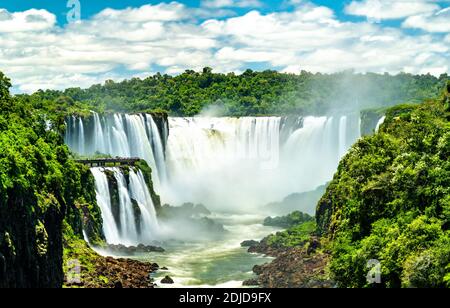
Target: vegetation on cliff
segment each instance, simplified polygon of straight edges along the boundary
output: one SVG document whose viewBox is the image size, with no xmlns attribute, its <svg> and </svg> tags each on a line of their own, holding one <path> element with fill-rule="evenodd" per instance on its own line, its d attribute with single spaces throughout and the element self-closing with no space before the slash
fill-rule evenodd
<svg viewBox="0 0 450 308">
<path fill-rule="evenodd" d="M 366 287 L 371 286 L 366 279 L 369 260 L 378 260 L 381 265 L 381 283 L 377 286 L 390 287 L 449 287 L 450 278 L 450 123 L 450 82 L 440 99 L 419 105 L 402 105 L 388 110 L 386 121 L 377 134 L 366 137 L 357 142 L 342 161 L 334 178 L 318 206 L 316 214 L 319 232 L 331 240 L 332 259 L 330 268 L 335 279 L 341 287 Z"/>
<path fill-rule="evenodd" d="M 296 211 L 292 213 L 285 216 L 273 217 L 268 217 L 263 221 L 263 225 L 268 226 L 274 226 L 284 228 L 288 228 L 301 224 L 305 222 L 309 222 L 314 220 L 314 217 L 299 211 Z"/>
<path fill-rule="evenodd" d="M 82 238 L 83 223 L 90 221 L 85 226 L 90 239 L 95 242 L 102 241 L 101 217 L 95 201 L 95 193 L 92 187 L 93 179 L 88 170 L 69 159 L 69 152 L 63 141 L 56 122 L 48 123 L 46 115 L 39 110 L 31 108 L 27 103 L 11 96 L 9 90 L 11 85 L 9 80 L 0 72 L 0 287 L 57 287 L 62 285 L 63 279 L 63 224 L 71 225 L 74 236 Z"/>
<path fill-rule="evenodd" d="M 103 257 L 93 251 L 85 241 L 72 233 L 69 226 L 65 224 L 64 235 L 63 265 L 65 276 L 63 287 L 69 288 L 150 288 L 154 287 L 150 274 L 158 270 L 158 265 L 154 264 L 144 263 L 128 259 L 115 259 L 111 257 Z"/>
<path fill-rule="evenodd" d="M 284 251 L 296 247 L 301 247 L 309 242 L 316 229 L 316 224 L 314 220 L 309 219 L 303 220 L 302 218 L 302 222 L 298 223 L 283 231 L 277 232 L 274 234 L 270 234 L 259 242 L 248 241 L 241 243 L 244 247 L 248 243 L 250 247 L 248 251 L 254 253 L 262 253 L 267 255 L 276 256 L 280 251 Z"/>
<path fill-rule="evenodd" d="M 120 82 L 106 81 L 104 85 L 94 85 L 87 89 L 70 88 L 63 91 L 41 90 L 31 95 L 22 95 L 21 99 L 26 100 L 37 108 L 44 110 L 49 114 L 89 114 L 89 110 L 104 112 L 116 111 L 125 112 L 136 112 L 166 110 L 169 114 L 190 116 L 209 111 L 218 111 L 222 114 L 238 116 L 248 115 L 299 114 L 322 114 L 335 110 L 357 110 L 369 108 L 391 106 L 402 103 L 419 103 L 428 98 L 436 97 L 448 78 L 445 74 L 439 78 L 429 75 L 419 75 L 401 74 L 393 76 L 386 74 L 355 74 L 351 72 L 345 72 L 333 74 L 313 74 L 304 71 L 298 75 L 281 73 L 274 71 L 257 72 L 248 70 L 239 75 L 233 73 L 225 74 L 213 73 L 211 68 L 204 68 L 202 72 L 187 71 L 177 76 L 173 76 L 157 74 L 143 79 L 135 78 Z"/>
</svg>

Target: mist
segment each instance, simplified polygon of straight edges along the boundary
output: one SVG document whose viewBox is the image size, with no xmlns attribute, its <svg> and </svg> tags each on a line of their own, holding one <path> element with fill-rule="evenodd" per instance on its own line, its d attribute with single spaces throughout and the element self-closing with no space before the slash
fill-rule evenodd
<svg viewBox="0 0 450 308">
<path fill-rule="evenodd" d="M 66 142 L 72 149 L 86 155 L 104 153 L 114 156 L 143 158 L 151 167 L 155 192 L 160 195 L 162 204 L 178 207 L 186 203 L 203 204 L 211 213 L 203 216 L 212 218 L 215 214 L 242 215 L 258 215 L 261 219 L 270 214 L 287 214 L 282 205 L 284 199 L 292 200 L 286 208 L 294 209 L 293 196 L 314 191 L 331 180 L 341 159 L 356 140 L 361 136 L 359 112 L 345 110 L 326 116 L 244 117 L 239 118 L 222 116 L 225 110 L 219 104 L 208 107 L 198 117 L 168 117 L 169 136 L 161 136 L 151 115 L 126 115 L 118 114 L 102 116 L 94 113 L 91 119 L 69 118 Z M 128 195 L 123 193 L 121 208 L 121 228 L 127 227 L 126 237 L 121 237 L 108 211 L 108 191 L 103 191 L 97 199 L 102 211 L 105 230 L 109 230 L 108 242 L 134 245 L 159 240 L 211 239 L 229 227 L 225 224 L 212 236 L 207 221 L 203 220 L 204 227 L 199 227 L 200 218 L 190 215 L 161 218 L 155 213 L 148 193 L 141 187 L 132 187 L 131 183 L 123 183 L 122 191 L 128 190 Z M 133 226 L 132 199 L 139 190 L 142 224 Z M 316 193 L 313 198 L 299 198 L 298 208 L 314 215 Z M 96 181 L 98 188 L 108 186 L 97 171 Z M 117 182 L 121 176 L 116 172 Z"/>
<path fill-rule="evenodd" d="M 201 203 L 216 211 L 231 212 L 250 212 L 261 211 L 262 207 L 268 203 L 281 200 L 290 194 L 311 191 L 331 180 L 340 159 L 359 137 L 359 117 L 354 115 L 330 117 L 305 117 L 301 128 L 294 128 L 282 117 L 260 117 L 224 118 L 207 117 L 185 118 L 169 118 L 170 134 L 167 146 L 167 168 L 169 176 L 168 185 L 163 188 L 162 195 L 165 202 L 176 205 L 185 202 Z M 281 137 L 284 133 L 288 136 L 285 141 Z"/>
</svg>

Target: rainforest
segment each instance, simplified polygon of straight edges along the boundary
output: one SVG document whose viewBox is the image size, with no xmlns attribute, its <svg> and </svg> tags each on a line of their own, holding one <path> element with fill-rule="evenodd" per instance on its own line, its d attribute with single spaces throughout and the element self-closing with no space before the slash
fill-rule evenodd
<svg viewBox="0 0 450 308">
<path fill-rule="evenodd" d="M 223 1 L 209 0 L 148 3 L 140 6 L 129 0 L 103 4 L 74 0 L 62 9 L 59 3 L 37 5 L 10 3 L 0 5 L 0 288 L 117 288 L 170 289 L 227 289 L 240 300 L 257 295 L 277 301 L 275 289 L 408 288 L 450 288 L 450 43 L 449 7 L 445 1 L 412 1 L 358 0 L 321 4 L 317 1 Z M 213 304 L 218 301 L 217 293 L 178 292 L 171 299 Z"/>
<path fill-rule="evenodd" d="M 269 115 L 234 117 L 232 113 L 219 115 L 182 115 L 150 104 L 133 113 L 99 112 L 88 109 L 107 96 L 89 94 L 93 89 L 37 92 L 31 95 L 10 95 L 10 79 L 1 74 L 1 233 L 2 287 L 37 286 L 43 287 L 74 286 L 94 287 L 151 286 L 168 281 L 170 286 L 238 286 L 243 284 L 279 287 L 322 286 L 367 287 L 367 261 L 377 259 L 381 264 L 381 280 L 384 287 L 445 287 L 449 285 L 450 253 L 447 162 L 450 110 L 449 77 L 356 75 L 349 72 L 346 78 L 362 79 L 375 78 L 379 87 L 394 80 L 412 96 L 403 96 L 388 88 L 385 93 L 376 92 L 387 99 L 358 112 L 336 113 L 322 111 L 324 115 Z M 236 78 L 252 80 L 272 77 L 279 80 L 298 78 L 273 72 L 247 73 Z M 325 82 L 323 91 L 334 97 L 342 79 L 342 74 L 315 77 L 334 80 L 334 87 Z M 70 260 L 77 260 L 82 266 L 81 281 L 72 281 L 68 275 L 72 270 Z M 99 93 L 114 85 L 120 91 L 127 91 L 128 82 L 100 86 Z M 137 158 L 116 166 L 112 161 L 113 157 Z M 278 273 L 283 270 L 276 262 L 297 268 L 294 272 Z M 214 75 L 206 69 L 196 75 L 199 81 Z M 291 256 L 301 256 L 306 264 L 295 264 Z M 148 272 L 155 273 L 151 281 L 140 281 Z M 94 166 L 94 159 L 103 160 L 104 165 Z M 397 98 L 406 103 L 391 107 Z M 129 271 L 136 276 L 124 279 Z M 216 106 L 216 100 L 210 100 L 210 106 Z M 131 108 L 125 103 L 121 110 Z M 81 92 L 87 97 L 80 100 Z M 311 101 L 321 98 L 312 96 Z"/>
</svg>

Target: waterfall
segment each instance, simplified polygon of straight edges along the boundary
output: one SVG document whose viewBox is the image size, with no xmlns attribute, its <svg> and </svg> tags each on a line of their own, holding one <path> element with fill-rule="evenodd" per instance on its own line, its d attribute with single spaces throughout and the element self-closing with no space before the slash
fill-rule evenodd
<svg viewBox="0 0 450 308">
<path fill-rule="evenodd" d="M 179 205 L 185 202 L 203 203 L 211 209 L 248 210 L 283 198 L 292 193 L 310 191 L 331 180 L 340 160 L 350 147 L 360 136 L 360 114 L 351 114 L 335 117 L 248 117 L 235 118 L 227 117 L 172 117 L 159 128 L 151 114 L 125 114 L 99 115 L 94 113 L 90 119 L 68 118 L 66 142 L 72 149 L 91 156 L 97 152 L 122 157 L 139 157 L 146 160 L 153 170 L 155 189 L 164 203 Z M 141 213 L 149 210 L 149 217 L 153 216 L 149 207 L 141 208 L 144 194 L 128 188 L 116 171 L 117 182 L 122 184 L 122 220 L 126 223 L 130 238 L 148 225 L 156 226 L 151 220 L 135 227 L 131 222 L 133 215 L 126 201 L 134 198 Z M 118 223 L 120 236 L 125 229 Z M 137 182 L 132 173 L 130 179 Z"/>
<path fill-rule="evenodd" d="M 381 126 L 384 122 L 386 118 L 386 116 L 384 116 L 380 118 L 376 126 L 375 131 L 376 132 L 378 132 Z"/>
<path fill-rule="evenodd" d="M 145 179 L 141 171 L 139 169 L 136 173 L 134 170 L 130 170 L 129 177 L 130 175 L 130 195 L 132 199 L 136 201 L 138 206 L 141 213 L 142 222 L 140 226 L 141 230 L 140 231 L 143 242 L 149 242 L 158 232 L 158 224 L 156 216 L 156 213 L 151 196 L 146 184 Z"/>
<path fill-rule="evenodd" d="M 213 208 L 236 210 L 257 207 L 272 201 L 281 199 L 294 192 L 301 192 L 311 190 L 330 181 L 342 156 L 359 137 L 359 115 L 349 115 L 341 118 L 325 117 L 305 117 L 300 125 L 299 120 L 292 121 L 292 126 L 286 128 L 286 121 L 279 117 L 206 118 L 169 118 L 169 135 L 166 152 L 166 160 L 168 183 L 161 192 L 162 200 L 171 204 L 179 204 L 187 201 L 203 203 Z"/>
<path fill-rule="evenodd" d="M 86 154 L 85 153 L 85 139 L 84 130 L 84 126 L 83 122 L 81 118 L 79 118 L 78 126 L 79 130 L 78 135 L 78 153 L 82 155 Z"/>
<path fill-rule="evenodd" d="M 92 168 L 91 171 L 95 179 L 96 197 L 97 203 L 100 208 L 103 222 L 103 229 L 106 241 L 112 244 L 119 244 L 120 242 L 119 231 L 113 216 L 108 180 L 106 175 L 101 168 Z"/>
<path fill-rule="evenodd" d="M 347 139 L 346 141 L 347 135 L 347 116 L 341 116 L 340 120 L 339 131 L 339 156 L 342 157 L 345 153 L 347 149 Z"/>
<path fill-rule="evenodd" d="M 104 134 L 99 115 L 96 113 L 94 113 L 94 144 L 98 146 L 99 149 L 105 149 L 105 141 Z"/>
<path fill-rule="evenodd" d="M 102 116 L 92 111 L 92 116 L 87 119 L 72 117 L 67 120 L 66 142 L 73 151 L 85 156 L 91 156 L 99 153 L 113 156 L 126 157 L 138 157 L 144 159 L 152 167 L 155 185 L 159 187 L 161 181 L 164 181 L 166 174 L 164 158 L 164 150 L 163 145 L 165 141 L 161 135 L 151 115 L 145 114 L 117 114 Z"/>
<path fill-rule="evenodd" d="M 119 208 L 120 231 L 121 237 L 129 242 L 136 242 L 138 237 L 137 233 L 137 229 L 134 210 L 132 201 L 129 194 L 129 189 L 121 170 L 114 167 L 114 176 L 117 182 L 118 195 L 120 208 Z"/>
<path fill-rule="evenodd" d="M 143 175 L 140 170 L 137 171 L 130 168 L 128 172 L 129 179 L 127 180 L 123 172 L 120 168 L 115 167 L 113 168 L 92 168 L 91 171 L 95 179 L 97 203 L 101 210 L 103 222 L 103 229 L 107 243 L 112 244 L 123 244 L 128 246 L 142 244 L 148 244 L 158 237 L 158 224 L 155 210 L 152 199 Z M 108 180 L 107 171 L 112 174 L 115 181 Z M 115 187 L 112 192 L 109 187 Z M 115 195 L 114 191 L 118 191 Z"/>
<path fill-rule="evenodd" d="M 163 130 L 163 137 L 160 136 L 158 128 L 154 120 L 151 116 L 147 114 L 146 116 L 146 120 L 148 133 L 151 139 L 153 147 L 153 151 L 155 159 L 155 163 L 157 164 L 157 170 L 159 171 L 159 175 L 161 182 L 165 182 L 167 178 L 165 162 L 164 148 L 163 143 L 166 139 L 168 135 L 166 125 L 164 125 Z"/>
</svg>

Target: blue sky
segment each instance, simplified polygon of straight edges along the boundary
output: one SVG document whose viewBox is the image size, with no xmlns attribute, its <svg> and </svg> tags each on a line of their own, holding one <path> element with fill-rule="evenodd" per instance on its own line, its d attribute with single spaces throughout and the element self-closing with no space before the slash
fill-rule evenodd
<svg viewBox="0 0 450 308">
<path fill-rule="evenodd" d="M 450 1 L 420 0 L 347 0 L 343 1 L 321 0 L 286 0 L 282 1 L 242 0 L 184 0 L 166 2 L 143 0 L 79 0 L 81 20 L 68 23 L 68 0 L 2 0 L 0 4 L 0 69 L 13 79 L 15 92 L 31 92 L 41 88 L 53 88 L 60 89 L 72 86 L 84 87 L 110 79 L 118 80 L 134 77 L 145 77 L 158 71 L 176 75 L 187 69 L 199 70 L 205 66 L 212 66 L 216 72 L 241 72 L 248 68 L 259 70 L 270 69 L 293 73 L 305 70 L 328 73 L 350 69 L 360 72 L 408 72 L 418 74 L 430 73 L 436 75 L 450 71 Z"/>
<path fill-rule="evenodd" d="M 4 1 L 0 6 L 11 12 L 23 11 L 32 8 L 45 9 L 53 13 L 57 16 L 59 24 L 66 24 L 67 1 L 63 0 L 15 0 L 13 1 Z M 81 0 L 80 2 L 82 6 L 82 18 L 88 18 L 96 14 L 106 8 L 123 9 L 129 7 L 138 7 L 147 4 L 157 4 L 163 2 L 156 0 L 85 0 L 86 1 Z M 260 11 L 265 12 L 280 11 L 292 9 L 292 6 L 285 1 L 275 0 L 268 0 L 264 1 L 261 1 L 262 5 Z M 347 1 L 319 0 L 314 3 L 327 6 L 334 9 L 338 12 L 342 9 Z M 180 0 L 179 2 L 191 7 L 200 7 L 202 0 Z M 238 14 L 243 14 L 253 9 L 252 7 L 243 8 L 235 7 L 232 9 Z M 171 2 L 170 0 L 165 2 Z"/>
</svg>

